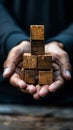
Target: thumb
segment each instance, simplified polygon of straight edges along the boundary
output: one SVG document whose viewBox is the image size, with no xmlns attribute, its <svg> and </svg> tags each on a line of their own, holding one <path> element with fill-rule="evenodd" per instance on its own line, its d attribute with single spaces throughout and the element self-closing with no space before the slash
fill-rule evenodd
<svg viewBox="0 0 73 130">
<path fill-rule="evenodd" d="M 6 78 L 10 77 L 10 76 L 14 71 L 16 67 L 15 63 L 8 63 L 7 61 L 6 66 L 7 67 L 4 67 L 3 77 Z"/>
<path fill-rule="evenodd" d="M 61 70 L 61 71 L 63 78 L 67 79 L 68 80 L 72 79 L 71 78 L 71 67 L 68 55 L 65 51 L 62 56 L 61 54 L 59 58 L 60 59 L 58 59 Z"/>
<path fill-rule="evenodd" d="M 22 58 L 20 49 L 18 47 L 14 47 L 9 53 L 7 58 L 5 62 L 4 63 L 4 68 L 3 77 L 6 78 L 10 77 L 11 73 L 12 75 L 13 73 L 14 72 L 17 65 L 17 64 L 21 59 Z"/>
</svg>

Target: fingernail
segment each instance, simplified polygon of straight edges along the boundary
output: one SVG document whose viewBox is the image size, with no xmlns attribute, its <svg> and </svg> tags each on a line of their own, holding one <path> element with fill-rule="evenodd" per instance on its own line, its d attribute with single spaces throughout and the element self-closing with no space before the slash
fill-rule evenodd
<svg viewBox="0 0 73 130">
<path fill-rule="evenodd" d="M 71 78 L 71 72 L 67 70 L 66 73 L 67 76 Z"/>
<path fill-rule="evenodd" d="M 10 72 L 10 68 L 6 68 L 5 70 L 4 68 L 3 77 L 6 77 L 9 72 Z"/>
</svg>

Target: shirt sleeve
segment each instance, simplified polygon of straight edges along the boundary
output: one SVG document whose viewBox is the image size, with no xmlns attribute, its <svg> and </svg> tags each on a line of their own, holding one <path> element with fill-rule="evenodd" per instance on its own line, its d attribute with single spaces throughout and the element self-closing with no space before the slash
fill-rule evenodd
<svg viewBox="0 0 73 130">
<path fill-rule="evenodd" d="M 67 52 L 71 52 L 69 51 L 73 50 L 73 22 L 68 28 L 64 30 L 60 33 L 54 37 L 51 38 L 47 40 L 47 42 L 56 41 L 58 41 L 64 44 L 64 47 Z"/>
<path fill-rule="evenodd" d="M 12 47 L 13 47 L 17 44 L 24 40 L 29 40 L 29 36 L 25 34 L 27 33 L 23 31 L 17 24 L 11 16 L 6 8 L 3 3 L 0 3 L 0 46 L 2 50 L 2 54 L 0 55 L 8 54 L 8 53 Z"/>
</svg>

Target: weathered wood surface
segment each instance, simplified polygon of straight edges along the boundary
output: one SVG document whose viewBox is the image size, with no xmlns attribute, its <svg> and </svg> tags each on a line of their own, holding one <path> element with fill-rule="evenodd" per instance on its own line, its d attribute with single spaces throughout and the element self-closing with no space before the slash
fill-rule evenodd
<svg viewBox="0 0 73 130">
<path fill-rule="evenodd" d="M 37 56 L 33 55 L 30 54 L 32 53 L 24 53 L 23 58 L 23 68 L 26 69 L 36 69 L 37 67 Z"/>
<path fill-rule="evenodd" d="M 44 40 L 44 26 L 42 25 L 31 25 L 30 28 L 30 36 L 31 40 Z"/>
<path fill-rule="evenodd" d="M 49 85 L 53 82 L 52 78 L 53 80 L 53 72 L 51 71 L 39 71 L 39 75 L 38 82 L 40 85 L 46 85 L 44 84 Z"/>
<path fill-rule="evenodd" d="M 36 71 L 34 70 L 24 70 L 25 72 L 24 77 L 24 81 L 27 83 L 31 84 L 35 84 L 35 79 Z"/>
<path fill-rule="evenodd" d="M 31 43 L 31 54 L 34 55 L 43 55 L 45 51 L 43 50 L 45 50 L 44 47 L 44 41 L 40 40 L 32 40 Z"/>
<path fill-rule="evenodd" d="M 38 69 L 43 70 L 47 70 L 47 71 L 52 69 L 52 56 L 49 54 L 45 54 L 47 55 L 38 55 Z"/>
<path fill-rule="evenodd" d="M 22 106 L 7 106 L 7 107 L 2 105 L 1 107 L 0 105 L 0 130 L 73 130 L 73 109 L 71 108 L 59 108 L 51 107 L 53 108 L 46 107 L 40 106 L 42 107 L 34 107 L 30 106 L 26 107 Z"/>
<path fill-rule="evenodd" d="M 60 119 L 62 120 L 53 118 L 45 117 L 47 118 L 43 117 L 38 117 L 24 116 L 11 116 L 7 115 L 9 116 L 0 116 L 0 130 L 73 130 L 73 120 L 69 121 L 71 120 L 66 120 Z"/>
<path fill-rule="evenodd" d="M 44 41 L 45 37 L 44 39 L 44 25 L 30 25 L 30 35 L 31 49 L 31 53 L 24 53 L 23 58 L 23 62 L 22 71 L 21 69 L 22 74 L 21 78 L 28 84 L 33 84 L 37 85 L 35 84 L 46 85 L 50 85 L 52 83 L 53 79 L 53 71 L 51 71 L 52 69 L 52 56 L 49 54 L 45 54 L 45 50 Z M 36 72 L 37 70 L 37 74 Z"/>
<path fill-rule="evenodd" d="M 31 49 L 31 54 L 34 55 L 40 55 L 44 54 L 44 25 L 31 25 L 30 28 L 30 35 Z"/>
</svg>

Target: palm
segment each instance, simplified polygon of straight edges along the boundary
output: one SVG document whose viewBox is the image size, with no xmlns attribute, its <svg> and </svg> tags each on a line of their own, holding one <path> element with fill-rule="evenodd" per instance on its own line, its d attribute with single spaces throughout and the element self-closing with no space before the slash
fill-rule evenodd
<svg viewBox="0 0 73 130">
<path fill-rule="evenodd" d="M 50 92 L 51 92 L 55 91 L 60 88 L 64 85 L 64 80 L 62 76 L 61 75 L 61 71 L 59 65 L 55 64 L 57 63 L 52 63 L 53 73 L 53 83 L 50 85 L 45 85 L 41 87 L 41 86 L 37 84 L 36 86 L 32 85 L 29 85 L 25 83 L 22 79 L 22 71 L 21 73 L 22 65 L 22 61 L 20 61 L 16 67 L 15 71 L 11 77 L 10 80 L 12 81 L 12 85 L 14 80 L 14 87 L 16 82 L 16 86 L 18 87 L 18 82 L 23 82 L 24 83 L 26 87 L 23 87 L 24 85 L 21 86 L 21 84 L 19 87 L 21 91 L 31 93 L 35 99 L 39 99 L 40 97 L 45 96 Z M 44 90 L 43 92 L 41 91 Z"/>
</svg>

